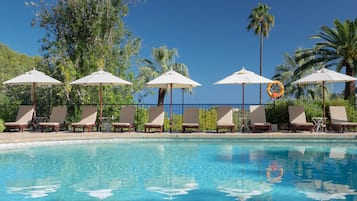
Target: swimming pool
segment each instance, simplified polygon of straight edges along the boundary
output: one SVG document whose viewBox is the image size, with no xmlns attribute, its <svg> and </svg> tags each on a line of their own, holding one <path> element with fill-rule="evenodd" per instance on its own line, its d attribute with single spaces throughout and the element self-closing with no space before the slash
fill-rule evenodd
<svg viewBox="0 0 357 201">
<path fill-rule="evenodd" d="M 121 140 L 114 142 L 109 142 L 77 144 L 65 144 L 46 146 L 40 146 L 11 149 L 4 149 L 0 151 L 0 200 L 22 201 L 27 200 L 56 200 L 87 201 L 94 200 L 139 201 L 174 200 L 197 201 L 271 200 L 357 200 L 357 143 L 349 142 L 336 142 L 318 141 L 312 142 L 283 140 L 195 140 L 191 139 L 167 140 Z"/>
</svg>

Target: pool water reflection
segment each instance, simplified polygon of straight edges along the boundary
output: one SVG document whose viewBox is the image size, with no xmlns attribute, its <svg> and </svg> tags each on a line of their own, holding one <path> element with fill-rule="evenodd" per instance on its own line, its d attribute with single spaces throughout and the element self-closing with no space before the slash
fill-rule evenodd
<svg viewBox="0 0 357 201">
<path fill-rule="evenodd" d="M 265 141 L 253 140 L 149 140 L 129 140 L 107 143 L 73 144 L 30 147 L 13 150 L 0 150 L 0 200 L 79 200 L 153 201 L 162 200 L 209 201 L 262 200 L 357 200 L 357 144 L 352 142 L 341 142 L 337 143 L 323 142 L 290 141 L 282 142 L 278 140 Z"/>
</svg>

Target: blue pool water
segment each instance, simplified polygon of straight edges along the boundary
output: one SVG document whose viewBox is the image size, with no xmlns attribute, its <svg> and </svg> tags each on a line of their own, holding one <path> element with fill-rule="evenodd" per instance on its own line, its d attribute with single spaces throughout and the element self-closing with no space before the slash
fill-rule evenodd
<svg viewBox="0 0 357 201">
<path fill-rule="evenodd" d="M 106 143 L 69 144 L 42 146 L 0 150 L 0 201 L 23 201 L 29 200 L 52 201 L 93 201 L 97 200 L 118 201 L 153 201 L 166 200 L 191 201 L 278 200 L 300 201 L 321 200 L 357 200 L 357 144 L 352 142 L 340 142 L 336 143 L 324 142 L 289 141 L 229 140 L 129 140 Z"/>
</svg>

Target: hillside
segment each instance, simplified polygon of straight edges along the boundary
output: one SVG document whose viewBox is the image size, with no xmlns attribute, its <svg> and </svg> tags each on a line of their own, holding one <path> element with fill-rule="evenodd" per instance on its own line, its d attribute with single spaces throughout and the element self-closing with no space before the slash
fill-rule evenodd
<svg viewBox="0 0 357 201">
<path fill-rule="evenodd" d="M 0 80 L 1 82 L 0 86 L 1 86 L 3 82 L 16 76 L 29 70 L 33 69 L 36 65 L 36 63 L 40 62 L 42 58 L 38 57 L 30 57 L 24 54 L 16 52 L 7 46 L 3 44 L 0 43 Z"/>
</svg>

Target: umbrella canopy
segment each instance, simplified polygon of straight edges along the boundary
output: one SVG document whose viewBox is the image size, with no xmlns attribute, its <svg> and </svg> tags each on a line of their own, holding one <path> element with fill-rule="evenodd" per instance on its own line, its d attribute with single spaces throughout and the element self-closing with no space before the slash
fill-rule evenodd
<svg viewBox="0 0 357 201">
<path fill-rule="evenodd" d="M 292 84 L 307 84 L 316 83 L 333 82 L 346 82 L 353 81 L 357 80 L 357 78 L 340 73 L 337 72 L 332 70 L 327 69 L 323 67 L 322 68 L 322 69 L 316 71 L 300 79 L 293 82 Z"/>
<path fill-rule="evenodd" d="M 173 70 L 169 70 L 158 77 L 146 83 L 145 87 L 158 88 L 167 88 L 171 89 L 176 88 L 193 88 L 202 85 L 199 83 L 194 81 L 189 78 L 182 75 L 183 74 L 178 73 Z M 170 133 L 172 129 L 172 89 L 170 92 Z"/>
<path fill-rule="evenodd" d="M 357 80 L 357 78 L 340 73 L 322 67 L 322 69 L 316 71 L 300 79 L 293 82 L 291 83 L 294 84 L 314 84 L 312 83 L 322 84 L 322 88 L 323 92 L 322 94 L 323 98 L 323 121 L 325 121 L 325 92 L 324 90 L 326 81 L 327 82 L 346 82 L 353 81 Z"/>
<path fill-rule="evenodd" d="M 37 85 L 60 85 L 63 83 L 49 76 L 42 72 L 38 71 L 35 69 L 32 70 L 27 72 L 9 80 L 4 82 L 4 84 L 15 85 L 33 85 L 34 83 Z"/>
<path fill-rule="evenodd" d="M 74 81 L 69 84 L 74 85 L 93 86 L 99 86 L 100 104 L 100 126 L 102 123 L 102 86 L 111 85 L 132 85 L 132 83 L 128 81 L 122 79 L 116 76 L 115 76 L 108 72 L 104 71 L 101 68 L 100 70 L 92 73 L 91 74 L 79 79 Z"/>
<path fill-rule="evenodd" d="M 270 83 L 274 81 L 256 74 L 254 72 L 246 70 L 243 66 L 241 70 L 234 73 L 215 83 L 214 82 L 215 85 L 222 84 L 241 84 L 242 86 L 242 113 L 243 117 L 242 122 L 243 122 L 242 127 L 243 129 L 245 126 L 244 121 L 244 85 L 247 84 L 259 84 Z"/>
<path fill-rule="evenodd" d="M 221 80 L 213 84 L 258 84 L 269 83 L 273 82 L 273 81 L 269 79 L 256 74 L 256 73 L 246 70 L 243 66 L 241 70 L 236 72 L 229 76 L 228 76 Z"/>
<path fill-rule="evenodd" d="M 91 86 L 108 85 L 132 85 L 132 83 L 128 81 L 122 79 L 116 76 L 115 76 L 108 72 L 101 70 L 91 73 L 91 74 L 76 80 L 70 83 L 70 84 L 75 85 Z"/>
<path fill-rule="evenodd" d="M 171 70 L 164 73 L 160 76 L 146 83 L 146 87 L 159 88 L 193 88 L 199 86 L 201 86 L 201 84 L 190 79 L 172 70 Z"/>
<path fill-rule="evenodd" d="M 33 90 L 33 103 L 34 111 L 37 111 L 36 110 L 36 96 L 35 92 L 36 86 L 53 85 L 60 85 L 63 83 L 49 76 L 42 72 L 38 71 L 35 69 L 32 70 L 27 72 L 9 80 L 4 82 L 4 84 L 13 85 L 31 85 Z M 35 112 L 33 117 L 36 117 L 36 112 Z"/>
</svg>

